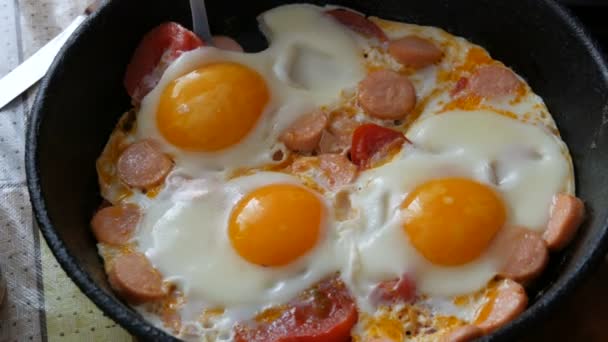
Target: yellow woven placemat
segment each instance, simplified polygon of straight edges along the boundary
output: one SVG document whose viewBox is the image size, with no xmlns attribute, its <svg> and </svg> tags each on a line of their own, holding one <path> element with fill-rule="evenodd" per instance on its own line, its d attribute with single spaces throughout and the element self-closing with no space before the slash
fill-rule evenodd
<svg viewBox="0 0 608 342">
<path fill-rule="evenodd" d="M 75 285 L 58 264 L 47 245 L 41 237 L 41 252 L 43 288 L 46 318 L 46 332 L 49 341 L 98 341 L 129 342 L 135 341 L 128 333 L 101 312 Z"/>
</svg>

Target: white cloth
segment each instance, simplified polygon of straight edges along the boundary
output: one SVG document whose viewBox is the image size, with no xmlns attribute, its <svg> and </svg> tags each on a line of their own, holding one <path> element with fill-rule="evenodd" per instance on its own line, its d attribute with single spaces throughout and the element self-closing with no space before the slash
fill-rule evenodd
<svg viewBox="0 0 608 342">
<path fill-rule="evenodd" d="M 6 278 L 8 291 L 0 310 L 0 341 L 33 341 L 46 340 L 44 302 L 41 290 L 41 267 L 40 236 L 33 222 L 31 208 L 27 191 L 23 161 L 24 157 L 25 131 L 26 118 L 36 90 L 32 89 L 7 106 L 0 110 L 0 269 Z M 0 0 L 0 78 L 6 74 L 56 35 L 87 6 L 87 0 Z"/>
</svg>

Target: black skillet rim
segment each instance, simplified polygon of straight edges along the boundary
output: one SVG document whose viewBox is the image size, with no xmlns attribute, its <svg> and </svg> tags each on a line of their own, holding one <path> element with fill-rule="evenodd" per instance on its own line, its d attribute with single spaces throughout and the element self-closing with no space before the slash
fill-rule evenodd
<svg viewBox="0 0 608 342">
<path fill-rule="evenodd" d="M 62 49 L 42 81 L 27 123 L 25 161 L 27 183 L 34 213 L 40 229 L 52 252 L 66 273 L 85 295 L 90 299 L 106 314 L 134 335 L 154 340 L 177 341 L 177 339 L 148 323 L 140 316 L 133 311 L 123 309 L 120 305 L 116 305 L 116 299 L 100 289 L 97 285 L 78 263 L 75 257 L 68 252 L 63 242 L 56 233 L 47 212 L 41 188 L 41 181 L 37 162 L 38 158 L 38 134 L 46 101 L 46 88 L 64 64 L 62 56 L 73 46 L 81 35 L 93 29 L 93 22 L 109 11 L 112 1 L 105 0 L 98 10 L 79 27 Z M 534 322 L 546 317 L 551 308 L 570 294 L 592 270 L 596 268 L 608 249 L 608 222 L 606 222 L 594 249 L 588 250 L 583 257 L 584 262 L 571 274 L 566 277 L 561 288 L 553 287 L 542 295 L 541 299 L 516 319 L 492 335 L 482 340 L 509 340 L 514 338 Z M 546 4 L 546 8 L 554 13 L 561 21 L 575 32 L 575 36 L 584 44 L 594 61 L 598 64 L 607 83 L 608 83 L 608 66 L 602 50 L 583 25 L 563 6 L 552 0 L 541 0 Z"/>
</svg>

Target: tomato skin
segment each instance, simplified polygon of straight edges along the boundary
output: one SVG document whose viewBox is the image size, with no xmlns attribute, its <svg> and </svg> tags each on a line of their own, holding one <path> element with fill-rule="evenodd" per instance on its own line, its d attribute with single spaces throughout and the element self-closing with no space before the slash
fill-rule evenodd
<svg viewBox="0 0 608 342">
<path fill-rule="evenodd" d="M 374 161 L 380 159 L 390 152 L 394 148 L 401 147 L 404 143 L 408 141 L 404 134 L 400 132 L 374 124 L 365 124 L 358 127 L 353 134 L 351 152 L 351 159 L 353 163 L 363 169 L 371 167 Z"/>
<path fill-rule="evenodd" d="M 370 296 L 370 300 L 377 305 L 380 304 L 384 304 L 405 303 L 413 301 L 416 296 L 416 285 L 413 279 L 405 273 L 401 278 L 383 282 L 380 283 L 375 287 Z"/>
<path fill-rule="evenodd" d="M 127 68 L 124 79 L 124 85 L 132 99 L 135 103 L 139 103 L 157 84 L 166 68 L 183 53 L 205 45 L 194 33 L 178 24 L 174 22 L 168 22 L 162 24 L 148 32 L 143 38 L 135 51 Z"/>
<path fill-rule="evenodd" d="M 374 37 L 378 39 L 382 42 L 388 41 L 388 37 L 380 27 L 361 14 L 348 10 L 340 8 L 337 8 L 324 12 L 334 18 L 343 25 L 364 36 L 369 37 Z"/>
<path fill-rule="evenodd" d="M 350 331 L 357 321 L 358 315 L 355 302 L 345 286 L 338 278 L 334 277 L 324 280 L 312 289 L 308 290 L 301 296 L 291 301 L 278 317 L 271 322 L 244 324 L 236 325 L 235 342 L 344 342 L 351 341 Z"/>
</svg>

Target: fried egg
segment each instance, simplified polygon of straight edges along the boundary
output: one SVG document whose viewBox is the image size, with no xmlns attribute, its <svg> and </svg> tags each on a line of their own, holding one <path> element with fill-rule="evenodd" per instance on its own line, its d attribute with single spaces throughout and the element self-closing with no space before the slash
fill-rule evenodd
<svg viewBox="0 0 608 342">
<path fill-rule="evenodd" d="M 327 275 L 338 270 L 344 255 L 338 237 L 331 228 L 333 224 L 331 209 L 322 197 L 302 185 L 297 178 L 285 174 L 266 172 L 235 179 L 226 183 L 203 180 L 175 182 L 171 192 L 164 192 L 148 207 L 135 239 L 139 247 L 169 282 L 176 284 L 183 292 L 187 300 L 182 310 L 182 319 L 196 321 L 201 313 L 201 308 L 222 308 L 224 312 L 223 324 L 231 325 L 268 307 L 286 302 Z"/>
<path fill-rule="evenodd" d="M 548 208 L 555 192 L 572 191 L 574 185 L 569 180 L 569 164 L 562 152 L 562 143 L 547 131 L 487 111 L 465 112 L 458 111 L 435 116 L 416 124 L 407 134 L 413 145 L 404 149 L 398 157 L 387 165 L 361 173 L 351 200 L 361 219 L 353 230 L 357 235 L 359 272 L 363 293 L 370 290 L 379 280 L 397 278 L 407 272 L 415 278 L 421 292 L 433 296 L 451 297 L 476 292 L 496 275 L 503 260 L 493 250 L 491 241 L 501 230 L 519 226 L 540 230 L 548 219 Z M 473 208 L 465 203 L 475 203 Z"/>
<path fill-rule="evenodd" d="M 427 120 L 422 120 L 408 132 L 408 136 L 418 147 L 438 153 L 450 152 L 467 154 L 485 162 L 484 168 L 491 172 L 492 181 L 503 192 L 512 216 L 512 224 L 528 227 L 541 232 L 548 219 L 548 211 L 553 195 L 560 192 L 574 193 L 574 185 L 566 146 L 562 140 L 544 127 L 524 124 L 491 111 L 481 110 L 479 111 L 455 111 L 432 117 Z"/>
<path fill-rule="evenodd" d="M 320 106 L 330 106 L 338 101 L 342 90 L 353 89 L 364 75 L 362 56 L 356 42 L 345 29 L 321 13 L 316 7 L 307 5 L 292 5 L 277 8 L 262 14 L 258 20 L 270 43 L 267 49 L 258 53 L 239 53 L 204 47 L 184 54 L 169 67 L 154 90 L 144 98 L 138 115 L 135 135 L 138 139 L 151 138 L 162 143 L 164 151 L 174 157 L 178 171 L 191 176 L 198 176 L 209 171 L 218 171 L 272 164 L 275 151 L 284 149 L 276 138 L 289 125 Z"/>
</svg>

